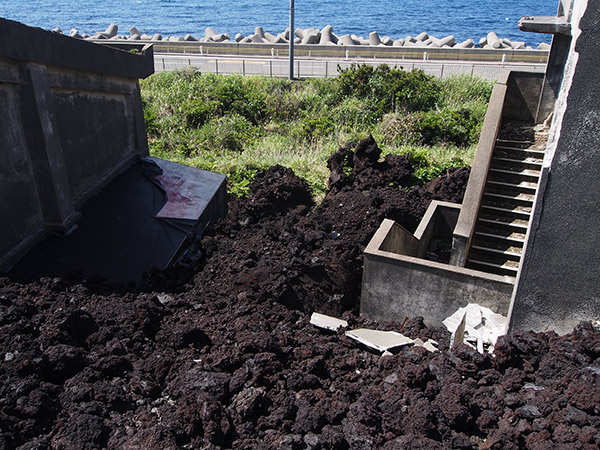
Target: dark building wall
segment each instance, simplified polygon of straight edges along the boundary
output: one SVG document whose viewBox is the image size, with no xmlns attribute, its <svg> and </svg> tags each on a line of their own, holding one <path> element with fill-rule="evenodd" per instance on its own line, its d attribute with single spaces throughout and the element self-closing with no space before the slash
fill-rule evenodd
<svg viewBox="0 0 600 450">
<path fill-rule="evenodd" d="M 134 54 L 0 19 L 0 109 L 3 115 L 0 125 L 0 270 L 5 269 L 50 230 L 65 230 L 78 218 L 77 208 L 91 195 L 137 158 L 148 154 L 138 79 L 153 72 L 153 59 L 151 47 L 140 53 Z"/>
<path fill-rule="evenodd" d="M 581 33 L 576 39 L 575 48 L 578 56 L 571 53 L 565 72 L 565 80 L 557 103 L 551 137 L 555 136 L 555 150 L 544 170 L 524 259 L 514 298 L 510 325 L 512 329 L 553 329 L 560 333 L 567 333 L 582 320 L 600 319 L 600 189 L 598 181 L 600 170 L 600 83 L 596 80 L 600 63 L 600 0 L 589 0 L 579 26 Z M 575 8 L 585 7 L 585 2 L 575 1 Z"/>
</svg>

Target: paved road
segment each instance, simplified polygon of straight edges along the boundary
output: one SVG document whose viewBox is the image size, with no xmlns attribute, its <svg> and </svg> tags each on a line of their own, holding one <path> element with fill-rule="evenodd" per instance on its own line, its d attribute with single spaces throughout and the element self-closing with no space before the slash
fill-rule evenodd
<svg viewBox="0 0 600 450">
<path fill-rule="evenodd" d="M 406 70 L 421 69 L 429 74 L 444 78 L 452 75 L 463 74 L 469 74 L 491 80 L 497 79 L 503 68 L 541 72 L 545 70 L 545 64 L 517 63 L 472 62 L 408 60 L 390 59 L 375 59 L 295 58 L 295 77 L 329 77 L 337 75 L 337 67 L 346 68 L 353 64 L 367 64 L 375 66 L 382 64 L 401 67 Z M 224 74 L 264 75 L 278 77 L 288 77 L 289 65 L 288 59 L 275 56 L 270 58 L 244 56 L 246 57 L 207 55 L 199 55 L 164 53 L 154 53 L 155 72 L 176 70 L 189 66 L 197 67 L 201 72 Z"/>
</svg>

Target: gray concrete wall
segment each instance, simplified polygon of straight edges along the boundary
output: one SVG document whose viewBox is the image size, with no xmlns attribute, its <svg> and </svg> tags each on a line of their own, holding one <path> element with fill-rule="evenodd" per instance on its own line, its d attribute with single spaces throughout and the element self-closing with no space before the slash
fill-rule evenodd
<svg viewBox="0 0 600 450">
<path fill-rule="evenodd" d="M 398 47 L 359 45 L 340 46 L 334 45 L 318 45 L 294 44 L 294 53 L 296 57 L 335 58 L 345 57 L 347 53 L 350 58 L 390 59 L 405 60 L 423 60 L 425 53 L 428 60 L 522 63 L 546 63 L 549 51 L 524 49 L 518 50 L 511 49 L 455 48 L 408 47 Z M 214 55 L 238 55 L 271 56 L 272 52 L 279 57 L 289 57 L 289 44 L 238 43 L 226 42 L 222 43 L 194 42 L 177 42 L 155 41 L 153 45 L 156 52 Z M 118 41 L 102 40 L 97 42 L 109 43 L 113 42 L 118 45 L 141 45 L 136 41 L 130 44 L 126 41 Z"/>
<path fill-rule="evenodd" d="M 78 217 L 77 208 L 91 195 L 136 158 L 148 154 L 138 79 L 153 72 L 152 48 L 136 54 L 125 52 L 0 19 L 0 107 L 4 115 L 0 125 L 0 154 L 3 160 L 0 169 L 0 269 L 5 269 L 49 231 L 68 229 Z"/>
<path fill-rule="evenodd" d="M 390 251 L 381 250 L 381 244 L 389 233 L 397 233 L 399 226 L 391 221 L 384 222 L 365 250 L 360 312 L 363 316 L 377 320 L 402 320 L 406 317 L 422 316 L 427 325 L 442 326 L 442 321 L 458 309 L 470 303 L 477 303 L 505 316 L 508 311 L 513 285 L 503 277 L 435 262 Z"/>
<path fill-rule="evenodd" d="M 572 19 L 573 39 L 554 115 L 543 173 L 534 211 L 533 222 L 529 234 L 514 296 L 509 329 L 553 329 L 562 334 L 570 331 L 580 320 L 595 320 L 600 318 L 600 236 L 598 222 L 600 215 L 600 203 L 598 193 L 598 174 L 600 170 L 600 86 L 595 77 L 600 63 L 598 22 L 600 24 L 600 0 L 576 0 Z"/>
<path fill-rule="evenodd" d="M 431 239 L 449 239 L 457 219 L 460 206 L 442 202 L 432 202 L 414 235 L 390 220 L 385 219 L 365 250 L 360 312 L 363 316 L 378 320 L 402 320 L 406 317 L 422 316 L 428 325 L 441 326 L 444 319 L 468 303 L 478 303 L 506 316 L 508 312 L 513 285 L 511 281 L 504 277 L 422 259 Z"/>
<path fill-rule="evenodd" d="M 541 90 L 544 78 L 543 74 L 523 71 L 511 71 L 507 81 L 507 86 L 506 95 L 503 108 L 503 119 L 509 120 L 524 121 L 532 124 L 537 122 L 537 113 Z M 540 122 L 543 122 L 546 117 L 542 117 Z"/>
</svg>

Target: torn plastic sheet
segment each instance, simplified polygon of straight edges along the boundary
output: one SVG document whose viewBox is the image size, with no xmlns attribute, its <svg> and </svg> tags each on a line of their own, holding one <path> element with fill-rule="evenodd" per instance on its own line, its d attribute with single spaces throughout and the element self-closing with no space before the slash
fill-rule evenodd
<svg viewBox="0 0 600 450">
<path fill-rule="evenodd" d="M 477 304 L 472 303 L 464 307 L 460 308 L 454 313 L 442 322 L 452 334 L 451 341 L 451 347 L 461 342 L 467 343 L 482 353 L 485 351 L 492 352 L 496 343 L 498 338 L 506 333 L 507 322 L 507 318 L 500 314 L 495 313 L 490 309 Z"/>
</svg>

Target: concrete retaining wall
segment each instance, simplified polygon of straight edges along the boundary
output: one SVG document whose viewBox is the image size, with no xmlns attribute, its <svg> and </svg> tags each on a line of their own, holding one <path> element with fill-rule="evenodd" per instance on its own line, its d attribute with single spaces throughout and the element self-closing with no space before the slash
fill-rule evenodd
<svg viewBox="0 0 600 450">
<path fill-rule="evenodd" d="M 461 307 L 471 303 L 478 303 L 502 314 L 507 315 L 513 285 L 508 278 L 422 259 L 431 239 L 450 239 L 460 209 L 459 205 L 433 201 L 414 235 L 390 220 L 385 219 L 364 252 L 364 264 L 360 311 L 363 316 L 378 320 L 402 320 L 406 317 L 422 316 L 428 325 L 441 326 L 444 319 Z"/>
<path fill-rule="evenodd" d="M 0 271 L 5 269 L 50 230 L 67 230 L 78 217 L 77 208 L 91 195 L 136 158 L 148 152 L 138 80 L 153 73 L 152 49 L 148 48 L 137 54 L 117 50 L 23 25 L 0 18 L 0 108 L 4 116 L 0 124 L 0 154 L 3 158 L 0 170 Z"/>
<path fill-rule="evenodd" d="M 512 49 L 454 48 L 404 47 L 371 46 L 359 45 L 338 46 L 326 45 L 309 45 L 299 44 L 294 46 L 294 57 L 337 58 L 367 58 L 419 60 L 467 61 L 482 62 L 517 63 L 529 63 L 546 64 L 548 54 L 548 50 L 516 50 Z M 158 53 L 175 53 L 212 55 L 253 56 L 271 56 L 288 57 L 289 48 L 287 44 L 257 44 L 233 43 L 167 42 L 159 41 L 153 43 L 154 51 Z M 118 45 L 124 48 L 128 46 L 139 47 L 143 45 L 136 41 L 132 42 L 124 41 L 100 40 L 95 42 Z"/>
<path fill-rule="evenodd" d="M 600 63 L 598 23 L 600 23 L 600 0 L 575 0 L 574 5 L 572 27 L 574 31 L 573 40 L 569 49 L 562 83 L 558 95 L 539 187 L 520 271 L 517 280 L 510 320 L 510 329 L 554 330 L 560 334 L 569 333 L 580 321 L 600 320 L 600 278 L 598 274 L 600 263 L 600 234 L 598 230 L 598 219 L 600 215 L 597 186 L 600 169 L 600 87 L 594 76 Z"/>
</svg>

